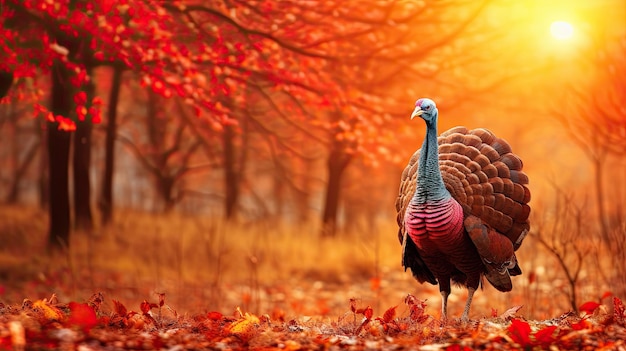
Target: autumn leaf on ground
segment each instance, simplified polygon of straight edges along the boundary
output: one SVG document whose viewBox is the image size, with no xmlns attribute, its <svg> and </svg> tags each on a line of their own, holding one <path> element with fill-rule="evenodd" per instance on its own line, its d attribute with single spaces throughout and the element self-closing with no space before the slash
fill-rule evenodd
<svg viewBox="0 0 626 351">
<path fill-rule="evenodd" d="M 112 300 L 112 301 L 114 305 L 114 313 L 119 316 L 124 317 L 127 315 L 127 310 L 125 306 L 120 302 L 116 300 Z"/>
<path fill-rule="evenodd" d="M 50 321 L 62 321 L 65 319 L 65 315 L 60 309 L 55 306 L 49 301 L 46 299 L 42 299 L 44 300 L 39 300 L 33 303 L 32 306 L 33 310 L 40 313 L 47 319 Z M 52 302 L 52 297 L 51 300 Z"/>
<path fill-rule="evenodd" d="M 384 333 L 388 333 L 392 331 L 398 331 L 402 329 L 395 320 L 396 314 L 396 310 L 398 306 L 393 306 L 385 311 L 382 317 L 375 318 L 377 321 L 381 323 Z"/>
<path fill-rule="evenodd" d="M 370 305 L 365 308 L 356 310 L 356 314 L 363 314 L 365 318 L 364 319 L 359 326 L 355 331 L 355 335 L 359 335 L 363 328 L 371 322 L 373 315 L 373 310 Z"/>
<path fill-rule="evenodd" d="M 373 310 L 370 305 L 365 308 L 363 309 L 358 309 L 356 310 L 356 314 L 362 314 L 364 315 L 366 319 L 371 319 L 373 316 Z"/>
<path fill-rule="evenodd" d="M 555 335 L 555 331 L 557 330 L 557 326 L 547 326 L 535 332 L 533 336 L 537 344 L 543 348 L 546 349 L 556 341 L 557 335 Z"/>
<path fill-rule="evenodd" d="M 600 305 L 598 302 L 593 301 L 589 301 L 584 303 L 579 307 L 579 311 L 584 312 L 589 315 L 593 314 L 594 312 Z"/>
<path fill-rule="evenodd" d="M 385 323 L 389 323 L 390 322 L 394 319 L 396 314 L 396 310 L 398 306 L 396 306 L 389 308 L 383 315 L 382 319 Z"/>
<path fill-rule="evenodd" d="M 244 342 L 248 342 L 251 338 L 255 336 L 261 323 L 259 318 L 254 315 L 246 313 L 242 318 L 235 321 L 230 324 L 227 328 L 227 333 L 237 337 Z"/>
<path fill-rule="evenodd" d="M 104 297 L 102 293 L 98 292 L 99 293 L 94 293 L 90 298 L 87 303 L 96 313 L 99 311 L 101 306 L 104 301 Z"/>
<path fill-rule="evenodd" d="M 426 306 L 426 300 L 421 300 L 410 294 L 409 293 L 405 299 L 405 303 L 408 305 L 410 312 L 410 319 L 417 323 L 422 323 L 428 319 L 430 315 L 424 314 L 424 310 Z"/>
<path fill-rule="evenodd" d="M 510 327 L 509 325 L 508 330 L 512 340 L 524 348 L 532 346 L 530 337 L 531 329 L 530 325 L 525 321 L 518 319 L 512 319 Z"/>
<path fill-rule="evenodd" d="M 83 330 L 83 331 L 87 332 L 96 325 L 97 325 L 98 321 L 94 309 L 87 304 L 83 303 L 70 302 L 68 305 L 70 312 L 67 322 L 68 326 L 77 326 Z"/>
<path fill-rule="evenodd" d="M 499 317 L 500 318 L 505 321 L 511 320 L 511 319 L 515 318 L 516 314 L 523 306 L 524 305 L 518 305 L 520 306 L 515 306 L 510 308 L 501 314 Z"/>
<path fill-rule="evenodd" d="M 207 318 L 210 320 L 217 321 L 222 319 L 223 317 L 222 313 L 214 311 L 212 311 L 207 313 Z"/>
</svg>

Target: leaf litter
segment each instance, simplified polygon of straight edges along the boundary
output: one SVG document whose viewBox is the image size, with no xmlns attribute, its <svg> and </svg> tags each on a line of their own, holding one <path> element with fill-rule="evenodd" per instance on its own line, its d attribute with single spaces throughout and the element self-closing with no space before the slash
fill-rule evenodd
<svg viewBox="0 0 626 351">
<path fill-rule="evenodd" d="M 188 350 L 197 349 L 234 350 L 252 349 L 293 350 L 368 350 L 372 349 L 393 350 L 403 349 L 426 350 L 511 350 L 570 349 L 593 350 L 626 350 L 626 310 L 622 301 L 617 297 L 612 298 L 612 307 L 589 301 L 580 306 L 581 315 L 569 311 L 555 318 L 541 321 L 529 320 L 517 315 L 522 306 L 514 306 L 501 314 L 467 322 L 454 319 L 444 323 L 425 313 L 426 301 L 409 294 L 404 300 L 404 306 L 391 306 L 379 314 L 370 306 L 360 306 L 355 298 L 346 302 L 346 313 L 335 318 L 302 317 L 286 320 L 282 314 L 273 317 L 268 314 L 256 315 L 236 308 L 231 316 L 214 311 L 191 316 L 178 314 L 166 302 L 166 294 L 158 294 L 156 303 L 145 300 L 137 304 L 137 311 L 111 299 L 112 308 L 105 310 L 103 293 L 95 293 L 87 301 L 62 303 L 54 294 L 49 298 L 33 301 L 25 299 L 21 305 L 7 305 L 0 303 L 0 349 L 12 350 L 41 349 L 101 350 L 118 349 Z"/>
</svg>

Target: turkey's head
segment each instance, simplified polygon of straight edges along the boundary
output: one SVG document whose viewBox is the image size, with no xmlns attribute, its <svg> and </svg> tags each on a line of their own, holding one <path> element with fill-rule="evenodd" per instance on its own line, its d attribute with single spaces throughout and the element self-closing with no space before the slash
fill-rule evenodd
<svg viewBox="0 0 626 351">
<path fill-rule="evenodd" d="M 426 98 L 421 98 L 416 101 L 414 112 L 411 115 L 411 119 L 418 116 L 425 120 L 427 124 L 436 123 L 438 112 L 435 102 L 433 100 Z"/>
</svg>

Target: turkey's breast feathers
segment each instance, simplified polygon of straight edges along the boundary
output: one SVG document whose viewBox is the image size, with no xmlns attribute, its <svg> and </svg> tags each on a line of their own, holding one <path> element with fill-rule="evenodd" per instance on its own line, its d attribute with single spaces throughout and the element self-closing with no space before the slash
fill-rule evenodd
<svg viewBox="0 0 626 351">
<path fill-rule="evenodd" d="M 438 137 L 439 151 L 439 164 L 443 180 L 447 189 L 455 200 L 462 206 L 465 218 L 471 215 L 480 219 L 483 223 L 494 231 L 510 240 L 515 251 L 519 248 L 529 229 L 530 193 L 528 186 L 528 178 L 522 170 L 523 165 L 521 159 L 511 152 L 511 148 L 507 142 L 485 129 L 468 130 L 464 127 L 456 127 L 443 133 Z M 402 174 L 398 197 L 396 201 L 397 221 L 399 228 L 398 236 L 401 243 L 405 237 L 405 213 L 417 186 L 416 180 L 420 150 L 416 150 Z"/>
</svg>

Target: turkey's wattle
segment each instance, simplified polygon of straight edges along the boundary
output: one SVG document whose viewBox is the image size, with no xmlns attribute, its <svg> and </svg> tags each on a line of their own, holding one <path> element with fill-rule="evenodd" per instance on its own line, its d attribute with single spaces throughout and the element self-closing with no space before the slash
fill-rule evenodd
<svg viewBox="0 0 626 351">
<path fill-rule="evenodd" d="M 529 229 L 530 193 L 527 187 L 528 178 L 522 171 L 522 163 L 519 157 L 512 153 L 509 144 L 485 129 L 468 130 L 463 127 L 456 127 L 437 137 L 438 110 L 432 99 L 418 99 L 410 119 L 418 116 L 426 122 L 426 135 L 421 149 L 412 156 L 402 175 L 399 195 L 396 203 L 399 239 L 402 245 L 402 262 L 405 269 L 410 268 L 414 277 L 421 283 L 439 284 L 442 297 L 442 319 L 447 318 L 447 299 L 451 291 L 451 281 L 468 287 L 468 297 L 462 317 L 467 321 L 474 292 L 480 286 L 483 276 L 500 291 L 510 291 L 512 287 L 510 276 L 521 274 L 515 253 Z"/>
</svg>

